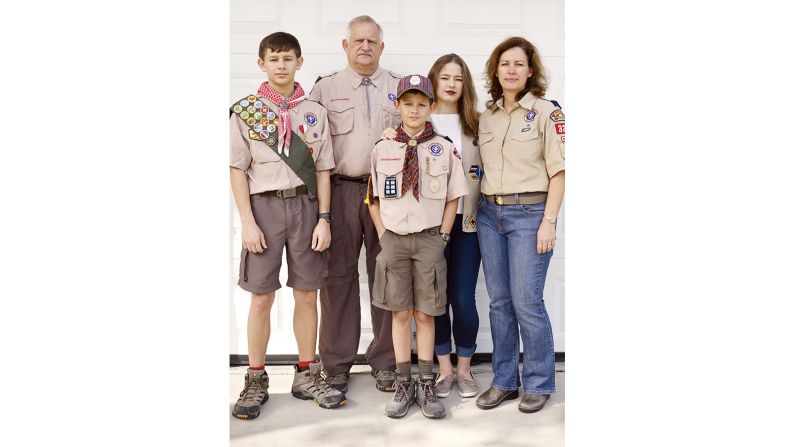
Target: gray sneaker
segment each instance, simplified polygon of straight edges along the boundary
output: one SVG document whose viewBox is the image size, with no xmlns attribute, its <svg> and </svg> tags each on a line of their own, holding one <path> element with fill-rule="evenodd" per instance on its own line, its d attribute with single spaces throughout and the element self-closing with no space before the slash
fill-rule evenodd
<svg viewBox="0 0 795 447">
<path fill-rule="evenodd" d="M 470 370 L 470 372 L 467 377 L 457 376 L 458 392 L 459 396 L 464 398 L 473 397 L 478 394 L 478 386 L 476 381 Z"/>
<path fill-rule="evenodd" d="M 329 385 L 344 394 L 347 393 L 348 388 L 347 384 L 350 377 L 350 372 L 345 372 L 332 376 L 327 376 L 324 370 L 323 373 Z"/>
<path fill-rule="evenodd" d="M 395 391 L 394 383 L 396 375 L 395 371 L 389 370 L 380 370 L 372 369 L 371 374 L 376 380 L 376 388 L 381 391 L 386 392 L 390 392 Z"/>
<path fill-rule="evenodd" d="M 400 418 L 406 415 L 410 406 L 414 404 L 416 399 L 416 390 L 414 378 L 407 379 L 398 375 L 394 382 L 395 393 L 391 401 L 386 404 L 384 412 L 388 417 L 395 418 Z"/>
<path fill-rule="evenodd" d="M 436 392 L 436 396 L 439 398 L 445 398 L 450 394 L 453 383 L 455 380 L 455 375 L 451 374 L 451 375 L 444 378 L 438 377 L 435 384 Z"/>
<path fill-rule="evenodd" d="M 330 386 L 325 377 L 321 375 L 322 365 L 318 362 L 314 362 L 309 365 L 309 369 L 299 372 L 297 365 L 292 386 L 292 395 L 297 398 L 304 400 L 313 399 L 320 407 L 328 409 L 335 408 L 345 404 L 347 401 L 344 394 Z"/>
<path fill-rule="evenodd" d="M 427 375 L 420 375 L 420 376 L 417 386 L 417 401 L 420 406 L 425 417 L 435 419 L 444 417 L 446 413 L 443 405 L 437 398 L 434 384 L 435 374 L 431 374 Z"/>
<path fill-rule="evenodd" d="M 260 406 L 268 400 L 268 395 L 269 379 L 266 371 L 260 370 L 255 371 L 248 369 L 245 378 L 245 385 L 233 409 L 232 415 L 240 419 L 252 419 L 257 417 L 260 412 Z"/>
</svg>

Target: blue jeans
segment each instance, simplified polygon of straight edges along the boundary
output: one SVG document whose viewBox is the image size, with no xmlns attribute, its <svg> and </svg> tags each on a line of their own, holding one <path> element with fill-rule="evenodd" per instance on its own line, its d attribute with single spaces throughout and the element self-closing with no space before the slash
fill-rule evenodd
<svg viewBox="0 0 795 447">
<path fill-rule="evenodd" d="M 462 231 L 462 215 L 457 213 L 451 232 L 451 238 L 445 250 L 448 276 L 447 287 L 447 301 L 446 312 L 442 315 L 435 317 L 435 352 L 437 356 L 450 354 L 452 350 L 451 339 L 451 324 L 450 311 L 451 305 L 453 314 L 452 333 L 455 339 L 457 357 L 472 357 L 476 349 L 476 340 L 479 327 L 479 319 L 476 306 L 475 293 L 481 258 L 477 234 L 473 232 L 469 233 Z"/>
<path fill-rule="evenodd" d="M 490 299 L 490 322 L 493 344 L 492 366 L 494 377 L 491 386 L 501 390 L 516 390 L 520 384 L 518 368 L 520 335 L 524 349 L 524 360 L 521 377 L 523 388 L 526 394 L 547 394 L 555 392 L 555 365 L 552 327 L 542 298 L 547 271 L 552 253 L 538 254 L 536 250 L 536 236 L 543 217 L 544 204 L 498 206 L 481 198 L 478 205 L 477 225 L 487 289 Z"/>
</svg>

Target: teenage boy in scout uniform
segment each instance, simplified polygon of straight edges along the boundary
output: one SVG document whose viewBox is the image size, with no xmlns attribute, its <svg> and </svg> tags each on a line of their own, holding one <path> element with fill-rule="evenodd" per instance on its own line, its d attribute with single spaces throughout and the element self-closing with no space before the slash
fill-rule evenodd
<svg viewBox="0 0 795 447">
<path fill-rule="evenodd" d="M 434 317 L 445 313 L 447 276 L 444 251 L 457 212 L 458 198 L 469 193 L 461 159 L 451 141 L 435 133 L 429 119 L 434 96 L 430 80 L 424 76 L 413 75 L 402 78 L 398 85 L 396 106 L 403 121 L 394 140 L 381 140 L 374 147 L 371 157 L 371 176 L 367 200 L 371 216 L 380 240 L 381 251 L 377 258 L 373 296 L 373 305 L 392 312 L 393 341 L 397 368 L 394 397 L 385 407 L 385 415 L 395 418 L 404 417 L 416 399 L 427 418 L 445 417 L 445 409 L 435 394 L 435 376 L 432 370 L 434 349 Z M 419 382 L 411 376 L 411 317 L 416 321 Z"/>
<path fill-rule="evenodd" d="M 361 314 L 358 260 L 363 242 L 365 247 L 369 289 L 371 298 L 376 256 L 380 250 L 377 235 L 366 206 L 363 204 L 370 167 L 370 153 L 385 128 L 400 124 L 400 117 L 394 107 L 395 93 L 400 76 L 379 67 L 379 59 L 384 46 L 382 28 L 370 16 L 359 16 L 349 21 L 347 38 L 341 42 L 347 55 L 348 67 L 327 77 L 318 79 L 309 96 L 327 108 L 336 166 L 331 179 L 331 203 L 333 243 L 329 249 L 328 281 L 320 293 L 321 315 L 319 338 L 319 353 L 331 385 L 345 393 L 350 370 L 358 350 L 361 330 Z M 391 316 L 389 312 L 371 305 L 370 310 L 374 336 L 365 353 L 379 391 L 393 391 L 395 361 L 392 343 Z"/>
<path fill-rule="evenodd" d="M 230 147 L 231 185 L 242 223 L 243 250 L 241 255 L 239 287 L 252 293 L 247 327 L 249 362 L 244 388 L 233 410 L 233 415 L 244 420 L 259 416 L 260 407 L 268 398 L 268 376 L 264 369 L 267 346 L 270 333 L 270 311 L 277 291 L 280 287 L 279 274 L 283 250 L 287 248 L 288 286 L 293 288 L 295 306 L 293 322 L 299 354 L 291 392 L 298 399 L 312 399 L 323 408 L 335 408 L 346 402 L 343 394 L 328 385 L 315 358 L 317 330 L 317 290 L 325 284 L 325 266 L 323 254 L 331 242 L 329 207 L 329 174 L 334 164 L 325 108 L 316 102 L 305 99 L 303 88 L 293 80 L 303 61 L 299 41 L 289 33 L 277 32 L 265 37 L 260 43 L 258 65 L 267 74 L 268 82 L 262 83 L 258 91 L 234 103 L 230 113 Z"/>
</svg>

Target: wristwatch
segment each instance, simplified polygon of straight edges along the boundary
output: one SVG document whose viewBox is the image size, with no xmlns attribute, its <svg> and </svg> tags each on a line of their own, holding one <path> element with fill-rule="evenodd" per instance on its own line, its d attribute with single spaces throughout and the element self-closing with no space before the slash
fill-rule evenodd
<svg viewBox="0 0 795 447">
<path fill-rule="evenodd" d="M 556 224 L 557 218 L 556 216 L 548 216 L 544 215 L 543 219 L 550 223 L 554 225 Z"/>
<path fill-rule="evenodd" d="M 450 234 L 449 233 L 439 232 L 440 237 L 441 237 L 444 242 L 449 242 L 450 238 Z"/>
<path fill-rule="evenodd" d="M 319 213 L 318 216 L 319 219 L 323 219 L 327 221 L 328 223 L 332 223 L 333 219 L 331 214 L 327 212 L 325 213 Z"/>
</svg>

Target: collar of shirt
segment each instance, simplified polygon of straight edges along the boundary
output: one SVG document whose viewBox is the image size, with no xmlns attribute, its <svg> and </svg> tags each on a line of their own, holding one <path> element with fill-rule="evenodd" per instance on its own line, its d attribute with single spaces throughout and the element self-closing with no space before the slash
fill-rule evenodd
<svg viewBox="0 0 795 447">
<path fill-rule="evenodd" d="M 351 86 L 354 90 L 361 86 L 362 79 L 366 77 L 359 74 L 348 65 L 346 68 L 346 73 Z M 379 66 L 374 73 L 370 76 L 371 84 L 375 86 L 377 89 L 382 90 L 384 81 L 384 70 Z"/>
<path fill-rule="evenodd" d="M 516 103 L 523 108 L 529 110 L 531 109 L 537 99 L 532 93 L 528 92 L 523 96 L 521 100 Z M 495 102 L 495 107 L 494 112 L 498 108 L 505 110 L 508 113 L 512 112 L 507 110 L 504 107 L 504 95 Z"/>
</svg>

